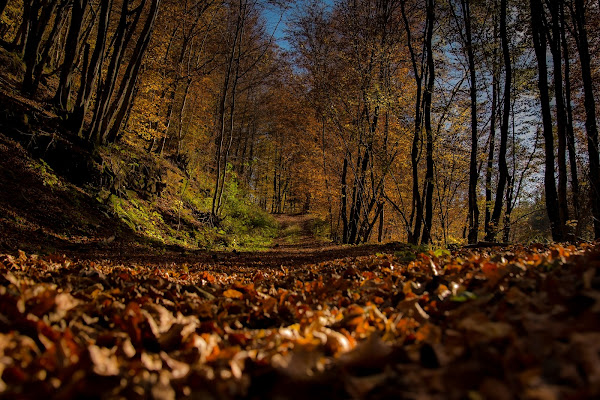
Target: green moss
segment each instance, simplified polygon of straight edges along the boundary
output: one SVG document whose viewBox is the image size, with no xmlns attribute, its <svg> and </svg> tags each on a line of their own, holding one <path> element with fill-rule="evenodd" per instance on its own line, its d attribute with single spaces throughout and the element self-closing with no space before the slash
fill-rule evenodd
<svg viewBox="0 0 600 400">
<path fill-rule="evenodd" d="M 48 186 L 52 188 L 60 186 L 60 180 L 53 170 L 44 160 L 40 159 L 40 160 L 33 161 L 30 163 L 30 167 L 39 173 L 43 181 L 44 186 Z"/>
</svg>

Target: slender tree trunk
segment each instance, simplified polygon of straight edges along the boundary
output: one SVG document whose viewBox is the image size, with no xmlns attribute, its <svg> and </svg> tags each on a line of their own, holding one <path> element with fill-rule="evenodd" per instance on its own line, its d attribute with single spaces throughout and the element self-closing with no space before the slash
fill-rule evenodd
<svg viewBox="0 0 600 400">
<path fill-rule="evenodd" d="M 477 100 L 477 90 L 476 73 L 471 24 L 470 0 L 461 0 L 462 11 L 465 27 L 465 44 L 469 68 L 470 84 L 471 112 L 471 150 L 469 168 L 469 198 L 468 203 L 469 207 L 468 214 L 469 229 L 468 234 L 468 243 L 475 243 L 478 241 L 479 221 L 479 210 L 477 200 L 477 195 L 478 171 L 477 167 L 478 145 Z"/>
<path fill-rule="evenodd" d="M 56 7 L 56 12 L 52 11 L 50 12 L 55 14 L 54 22 L 46 40 L 33 68 L 31 77 L 32 81 L 30 91 L 32 95 L 36 94 L 42 79 L 44 68 L 48 63 L 50 52 L 57 40 L 58 32 L 63 28 L 64 16 L 63 10 L 67 4 L 67 1 L 62 0 Z"/>
<path fill-rule="evenodd" d="M 419 68 L 417 61 L 418 57 L 413 47 L 412 42 L 411 28 L 405 10 L 405 2 L 401 1 L 401 10 L 407 36 L 407 43 L 411 58 L 416 88 L 414 128 L 411 152 L 412 190 L 412 202 L 411 213 L 409 221 L 409 226 L 407 226 L 408 242 L 417 245 L 421 234 L 421 226 L 423 218 L 423 206 L 420 194 L 419 175 L 419 163 L 420 155 L 419 144 L 421 143 L 422 115 L 421 116 L 423 67 Z"/>
<path fill-rule="evenodd" d="M 530 0 L 531 26 L 533 40 L 538 66 L 538 84 L 543 126 L 543 132 L 545 152 L 545 171 L 544 175 L 546 207 L 551 227 L 552 238 L 556 241 L 560 241 L 564 240 L 560 226 L 558 198 L 555 180 L 554 141 L 547 72 L 547 62 L 546 55 L 547 47 L 546 38 L 543 27 L 542 15 L 543 11 L 541 0 Z"/>
<path fill-rule="evenodd" d="M 581 220 L 579 200 L 580 194 L 578 171 L 576 156 L 575 138 L 573 124 L 573 117 L 570 71 L 570 60 L 569 47 L 566 38 L 566 21 L 564 9 L 564 2 L 560 1 L 561 38 L 561 42 L 564 66 L 565 98 L 567 116 L 566 127 L 567 143 L 571 181 L 571 189 L 574 218 L 576 222 L 575 237 L 579 237 L 581 233 Z"/>
<path fill-rule="evenodd" d="M 239 0 L 239 4 L 236 27 L 227 63 L 227 68 L 224 79 L 222 91 L 222 96 L 219 103 L 219 132 L 217 136 L 216 162 L 217 166 L 216 171 L 216 176 L 212 203 L 211 214 L 213 219 L 217 220 L 221 205 L 221 201 L 226 172 L 226 164 L 222 161 L 226 153 L 225 145 L 226 123 L 226 106 L 228 94 L 230 90 L 231 81 L 234 74 L 233 70 L 236 59 L 236 52 L 238 49 L 238 41 L 242 41 L 241 34 L 245 20 L 245 4 L 244 0 Z M 230 131 L 230 136 L 234 133 Z"/>
<path fill-rule="evenodd" d="M 117 138 L 123 122 L 133 98 L 133 94 L 135 89 L 143 59 L 145 53 L 150 41 L 159 9 L 161 0 L 151 0 L 151 4 L 148 13 L 147 18 L 133 53 L 132 58 L 126 70 L 124 79 L 121 83 L 119 92 L 116 99 L 109 110 L 109 121 L 107 125 L 108 130 L 105 132 L 102 143 L 114 142 Z"/>
<path fill-rule="evenodd" d="M 183 139 L 183 121 L 184 117 L 185 109 L 187 105 L 187 102 L 192 81 L 190 77 L 187 80 L 185 89 L 180 109 L 179 110 L 179 122 L 177 136 L 177 155 L 180 155 L 181 151 L 181 146 Z M 242 171 L 240 175 L 243 175 L 243 171 Z"/>
<path fill-rule="evenodd" d="M 89 0 L 72 0 L 71 19 L 64 48 L 64 59 L 61 70 L 58 88 L 55 97 L 55 102 L 63 112 L 68 111 L 69 105 L 69 101 L 74 72 L 73 70 L 76 63 L 76 59 L 78 54 L 79 38 L 82 27 L 84 16 Z"/>
<path fill-rule="evenodd" d="M 8 0 L 0 0 L 0 16 L 2 15 L 6 6 L 8 2 Z"/>
<path fill-rule="evenodd" d="M 425 47 L 427 54 L 427 86 L 424 95 L 424 114 L 426 137 L 426 166 L 425 189 L 425 217 L 421 242 L 428 245 L 431 241 L 431 231 L 433 212 L 434 171 L 433 150 L 433 135 L 431 121 L 431 111 L 432 97 L 435 79 L 435 65 L 433 57 L 432 41 L 433 33 L 433 27 L 435 22 L 434 5 L 434 0 L 428 0 L 427 7 L 427 30 L 425 42 Z"/>
<path fill-rule="evenodd" d="M 35 79 L 35 72 L 39 63 L 43 62 L 40 49 L 45 33 L 58 2 L 52 1 L 34 0 L 29 10 L 27 17 L 30 21 L 27 35 L 27 39 L 25 43 L 23 59 L 26 68 L 23 81 L 22 92 L 30 96 L 34 96 L 37 90 Z"/>
<path fill-rule="evenodd" d="M 489 239 L 495 239 L 496 233 L 499 225 L 503 204 L 503 199 L 505 195 L 506 184 L 509 177 L 508 167 L 506 158 L 508 137 L 510 112 L 511 106 L 512 72 L 512 67 L 508 37 L 506 22 L 507 16 L 507 0 L 501 0 L 500 21 L 500 34 L 502 46 L 503 60 L 505 73 L 504 90 L 504 99 L 502 117 L 499 154 L 499 175 L 493 214 L 492 212 L 491 224 L 495 227 L 493 236 Z"/>
<path fill-rule="evenodd" d="M 128 20 L 128 0 L 124 0 L 122 5 L 120 18 L 113 39 L 114 47 L 109 65 L 107 70 L 108 74 L 103 82 L 98 84 L 97 90 L 96 103 L 90 131 L 88 135 L 89 139 L 98 145 L 103 143 L 107 133 L 110 116 L 109 110 L 115 107 L 111 102 L 117 82 L 124 55 L 125 50 L 133 35 L 136 29 L 143 10 L 142 6 L 145 2 L 139 6 L 131 20 Z M 126 77 L 127 80 L 133 77 Z"/>
<path fill-rule="evenodd" d="M 490 130 L 488 154 L 485 184 L 485 217 L 484 221 L 485 237 L 485 241 L 492 241 L 497 227 L 491 224 L 492 208 L 492 179 L 494 163 L 496 126 L 498 102 L 499 80 L 497 46 L 494 44 L 492 56 L 492 97 L 490 125 Z M 494 18 L 494 42 L 495 44 L 498 36 L 498 27 L 496 18 Z M 493 6 L 496 7 L 496 1 Z"/>
<path fill-rule="evenodd" d="M 593 81 L 591 69 L 591 59 L 587 34 L 586 21 L 586 8 L 584 0 L 575 0 L 575 13 L 574 20 L 576 27 L 577 39 L 584 93 L 584 104 L 586 115 L 585 124 L 587 135 L 587 141 L 589 164 L 589 179 L 593 221 L 594 225 L 594 235 L 595 239 L 600 239 L 600 161 L 598 147 L 598 131 L 596 119 L 596 109 L 594 95 Z"/>
<path fill-rule="evenodd" d="M 548 28 L 549 43 L 553 61 L 553 69 L 554 87 L 557 133 L 558 155 L 557 153 L 558 176 L 558 195 L 560 227 L 564 239 L 570 237 L 566 223 L 569 219 L 569 214 L 567 196 L 567 167 L 566 162 L 567 140 L 567 115 L 564 98 L 563 90 L 562 57 L 560 33 L 561 28 L 560 15 L 560 10 L 557 2 L 551 2 L 549 5 L 552 26 Z"/>
<path fill-rule="evenodd" d="M 107 32 L 112 8 L 113 0 L 101 1 L 101 6 L 98 15 L 98 23 L 94 50 L 90 60 L 89 57 L 90 47 L 86 43 L 84 51 L 84 67 L 81 75 L 79 91 L 72 112 L 68 114 L 67 122 L 70 129 L 79 136 L 83 137 L 84 124 L 85 116 L 87 115 L 95 88 L 100 81 L 101 68 L 105 55 Z"/>
<path fill-rule="evenodd" d="M 343 227 L 342 236 L 342 243 L 348 243 L 349 229 L 348 225 L 347 206 L 347 181 L 348 159 L 346 155 L 344 158 L 341 177 L 341 210 L 340 212 L 342 220 Z"/>
</svg>

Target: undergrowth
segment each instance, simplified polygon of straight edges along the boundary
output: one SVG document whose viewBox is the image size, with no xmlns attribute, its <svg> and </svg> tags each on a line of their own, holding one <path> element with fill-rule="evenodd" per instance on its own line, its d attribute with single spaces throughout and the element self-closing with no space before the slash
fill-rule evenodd
<svg viewBox="0 0 600 400">
<path fill-rule="evenodd" d="M 115 214 L 132 230 L 146 237 L 167 245 L 176 245 L 190 249 L 198 249 L 251 251 L 260 250 L 270 247 L 278 229 L 277 223 L 272 216 L 262 210 L 250 200 L 249 195 L 239 185 L 235 176 L 231 177 L 226 184 L 223 200 L 222 222 L 217 226 L 212 226 L 200 218 L 210 213 L 212 202 L 210 177 L 199 172 L 188 174 L 168 161 L 159 159 L 166 171 L 164 177 L 165 189 L 157 196 L 145 196 L 133 190 L 122 190 L 112 194 L 105 191 L 98 196 L 99 200 L 107 204 Z M 114 151 L 103 155 L 109 158 L 112 165 L 124 165 L 119 159 L 123 151 Z"/>
</svg>

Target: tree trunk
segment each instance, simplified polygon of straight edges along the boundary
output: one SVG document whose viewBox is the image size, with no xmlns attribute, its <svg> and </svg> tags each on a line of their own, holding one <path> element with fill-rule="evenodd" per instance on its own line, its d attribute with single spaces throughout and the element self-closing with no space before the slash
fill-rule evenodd
<svg viewBox="0 0 600 400">
<path fill-rule="evenodd" d="M 590 194 L 592 206 L 592 212 L 594 227 L 594 235 L 595 239 L 600 239 L 600 161 L 598 149 L 598 132 L 596 120 L 596 111 L 594 95 L 593 80 L 591 70 L 591 60 L 588 41 L 585 15 L 586 11 L 584 0 L 575 0 L 575 12 L 574 21 L 576 26 L 577 42 L 579 54 L 584 93 L 584 104 L 586 115 L 585 125 L 587 134 L 587 140 L 589 163 L 589 174 Z"/>
<path fill-rule="evenodd" d="M 491 223 L 494 227 L 494 233 L 489 239 L 495 239 L 500 220 L 507 181 L 509 174 L 506 156 L 507 151 L 510 111 L 511 106 L 512 72 L 512 68 L 506 23 L 507 17 L 507 0 L 501 0 L 500 11 L 500 34 L 502 46 L 503 62 L 505 71 L 504 94 L 504 99 L 502 117 L 499 154 L 499 174 L 494 207 L 491 220 Z"/>
<path fill-rule="evenodd" d="M 0 16 L 2 15 L 6 6 L 8 2 L 8 0 L 0 0 Z"/>
<path fill-rule="evenodd" d="M 409 221 L 409 226 L 407 226 L 408 242 L 412 244 L 418 244 L 419 238 L 421 234 L 421 226 L 423 218 L 423 206 L 420 194 L 419 175 L 419 162 L 420 154 L 419 145 L 421 141 L 422 117 L 421 113 L 422 99 L 422 90 L 423 66 L 419 67 L 417 63 L 418 57 L 412 45 L 412 38 L 410 25 L 405 10 L 405 2 L 401 2 L 401 10 L 407 36 L 407 43 L 411 59 L 416 87 L 415 113 L 413 139 L 412 143 L 411 154 L 412 188 L 412 200 L 411 213 Z"/>
<path fill-rule="evenodd" d="M 50 14 L 55 14 L 55 19 L 51 30 L 46 39 L 40 54 L 37 59 L 31 75 L 32 82 L 30 91 L 32 95 L 36 94 L 42 79 L 44 68 L 47 64 L 50 56 L 50 51 L 56 42 L 58 32 L 63 28 L 64 16 L 63 10 L 67 4 L 67 1 L 61 1 L 57 6 L 56 12 L 49 10 Z"/>
<path fill-rule="evenodd" d="M 558 2 L 552 2 L 549 4 L 551 19 L 551 27 L 547 28 L 549 39 L 549 43 L 553 61 L 554 89 L 556 108 L 557 141 L 558 145 L 557 163 L 558 167 L 558 198 L 560 227 L 564 239 L 570 237 L 566 223 L 569 219 L 569 214 L 567 196 L 567 168 L 566 164 L 567 136 L 566 130 L 567 126 L 567 116 L 563 91 L 562 60 L 561 41 L 560 37 L 561 23 Z"/>
<path fill-rule="evenodd" d="M 489 242 L 493 241 L 494 236 L 497 229 L 491 222 L 492 210 L 492 178 L 494 162 L 496 127 L 499 86 L 499 74 L 497 64 L 497 58 L 498 60 L 496 41 L 498 37 L 498 26 L 496 18 L 494 18 L 494 43 L 492 55 L 492 97 L 490 125 L 490 132 L 488 144 L 488 153 L 485 184 L 485 217 L 484 222 L 485 240 Z M 494 16 L 496 13 L 496 7 L 498 3 L 494 2 Z"/>
<path fill-rule="evenodd" d="M 431 231 L 433 212 L 434 171 L 433 150 L 433 135 L 431 121 L 431 113 L 432 97 L 435 79 L 435 67 L 432 48 L 433 26 L 435 21 L 434 6 L 434 0 L 428 0 L 427 7 L 427 30 L 425 43 L 425 47 L 427 54 L 427 74 L 428 72 L 427 86 L 424 95 L 424 115 L 426 135 L 426 166 L 425 189 L 425 217 L 421 242 L 425 244 L 431 243 Z"/>
<path fill-rule="evenodd" d="M 78 54 L 77 50 L 79 46 L 79 38 L 82 27 L 84 16 L 89 0 L 73 0 L 72 5 L 70 24 L 64 48 L 64 59 L 61 70 L 58 88 L 55 97 L 55 102 L 61 111 L 67 112 L 69 107 L 69 100 L 74 72 L 74 68 Z"/>
<path fill-rule="evenodd" d="M 564 4 L 561 0 L 560 4 L 561 36 L 561 42 L 564 66 L 565 98 L 567 116 L 566 127 L 567 143 L 571 181 L 571 188 L 574 217 L 576 221 L 575 236 L 577 239 L 581 233 L 581 220 L 579 200 L 580 193 L 576 155 L 575 138 L 573 124 L 573 112 L 571 98 L 570 62 L 569 47 L 566 38 L 566 21 L 564 9 Z"/>
<path fill-rule="evenodd" d="M 342 220 L 343 226 L 342 239 L 342 243 L 348 243 L 349 229 L 348 225 L 347 206 L 347 181 L 348 159 L 346 155 L 344 158 L 341 177 L 341 210 L 340 212 Z"/>
<path fill-rule="evenodd" d="M 88 112 L 95 86 L 100 84 L 101 66 L 105 57 L 106 41 L 113 0 L 101 1 L 101 6 L 98 15 L 98 24 L 94 50 L 91 59 L 89 59 L 90 46 L 86 44 L 84 51 L 84 67 L 81 75 L 79 91 L 72 111 L 68 115 L 67 122 L 70 129 L 79 136 L 83 138 L 84 123 L 85 117 Z"/>
<path fill-rule="evenodd" d="M 146 0 L 138 6 L 132 19 L 128 22 L 128 1 L 124 0 L 122 5 L 120 18 L 113 39 L 114 47 L 109 65 L 107 70 L 108 74 L 103 82 L 98 84 L 96 100 L 96 104 L 90 130 L 88 136 L 89 140 L 100 146 L 104 141 L 110 117 L 109 110 L 116 85 L 125 50 L 133 35 L 137 27 Z"/>
<path fill-rule="evenodd" d="M 30 96 L 34 96 L 37 89 L 35 81 L 35 71 L 41 61 L 42 55 L 40 52 L 40 48 L 46 29 L 49 24 L 53 13 L 58 3 L 54 1 L 33 0 L 27 14 L 24 18 L 28 18 L 30 22 L 28 25 L 27 39 L 25 43 L 23 59 L 26 68 L 23 81 L 22 89 L 22 93 Z"/>
<path fill-rule="evenodd" d="M 547 72 L 547 63 L 546 54 L 547 48 L 546 37 L 543 31 L 543 26 L 542 15 L 543 11 L 541 0 L 530 0 L 531 23 L 531 27 L 535 52 L 538 66 L 538 84 L 543 126 L 543 132 L 545 152 L 545 172 L 544 176 L 546 208 L 551 227 L 552 238 L 556 241 L 562 241 L 563 239 L 559 215 L 558 197 L 556 188 L 554 171 L 555 167 L 554 156 L 554 141 Z"/>
<path fill-rule="evenodd" d="M 471 150 L 469 168 L 469 182 L 468 219 L 469 223 L 468 238 L 468 242 L 472 244 L 478 242 L 479 220 L 479 210 L 477 202 L 477 192 L 478 172 L 477 165 L 478 147 L 477 98 L 476 75 L 475 63 L 473 47 L 471 23 L 470 0 L 461 0 L 461 5 L 465 28 L 465 45 L 467 52 L 467 57 L 470 80 L 471 116 Z"/>
<path fill-rule="evenodd" d="M 124 78 L 120 85 L 120 90 L 116 99 L 109 110 L 109 122 L 107 126 L 108 130 L 104 135 L 102 143 L 111 143 L 116 141 L 123 122 L 129 108 L 133 99 L 133 95 L 139 74 L 143 59 L 145 53 L 150 41 L 158 12 L 161 0 L 151 0 L 151 4 L 148 13 L 147 18 L 141 33 L 129 64 L 125 72 Z"/>
</svg>

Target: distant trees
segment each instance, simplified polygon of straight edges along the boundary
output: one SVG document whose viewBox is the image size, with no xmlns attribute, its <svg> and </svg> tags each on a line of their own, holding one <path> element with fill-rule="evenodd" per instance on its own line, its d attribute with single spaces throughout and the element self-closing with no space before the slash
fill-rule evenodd
<svg viewBox="0 0 600 400">
<path fill-rule="evenodd" d="M 126 139 L 185 168 L 191 175 L 196 171 L 211 177 L 205 184 L 212 223 L 219 224 L 229 192 L 247 189 L 256 203 L 269 212 L 312 211 L 324 216 L 333 239 L 352 244 L 375 240 L 405 240 L 413 244 L 437 242 L 450 243 L 522 239 L 520 226 L 544 206 L 552 238 L 558 241 L 600 237 L 600 156 L 598 146 L 598 65 L 600 3 L 588 0 L 529 0 L 525 7 L 515 0 L 337 0 L 332 3 L 302 2 L 289 26 L 289 53 L 278 48 L 262 13 L 275 2 L 247 0 L 0 0 L 0 44 L 25 66 L 19 73 L 22 93 L 51 106 L 67 130 L 96 147 Z"/>
</svg>

